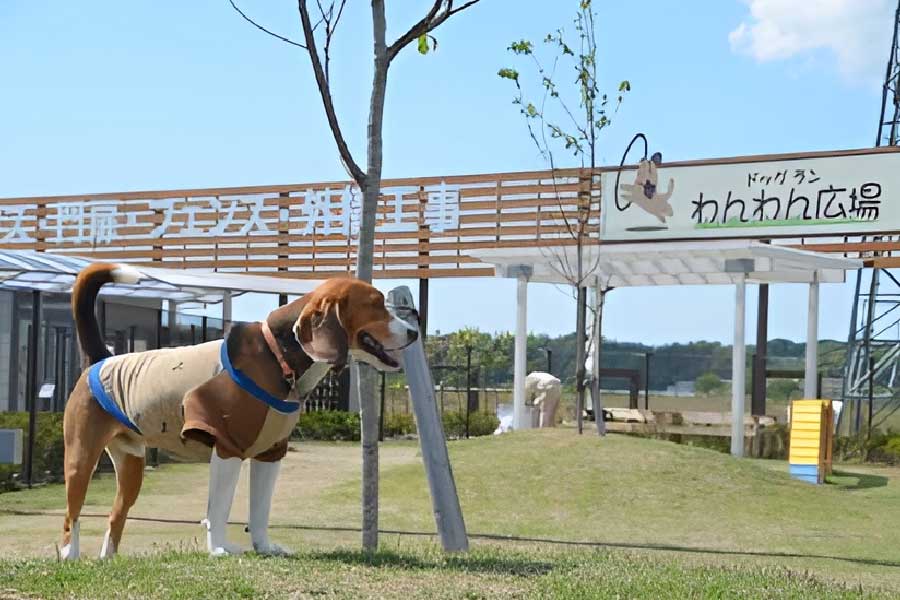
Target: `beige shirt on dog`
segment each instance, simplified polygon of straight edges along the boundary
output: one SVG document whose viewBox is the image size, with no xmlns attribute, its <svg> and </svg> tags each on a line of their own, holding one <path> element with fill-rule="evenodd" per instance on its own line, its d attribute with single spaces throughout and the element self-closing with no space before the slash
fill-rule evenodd
<svg viewBox="0 0 900 600">
<path fill-rule="evenodd" d="M 208 460 L 212 450 L 202 442 L 181 438 L 185 422 L 184 400 L 187 394 L 223 371 L 220 359 L 222 339 L 193 346 L 156 350 L 113 356 L 106 360 L 100 368 L 100 382 L 109 396 L 140 431 L 142 435 L 129 431 L 126 435 L 131 443 L 129 453 L 143 455 L 143 446 L 160 448 L 184 460 Z M 208 419 L 209 430 L 217 435 L 217 447 L 224 447 L 245 458 L 257 456 L 288 438 L 301 412 L 287 414 L 279 413 L 253 397 L 246 399 L 247 406 L 242 406 L 241 415 L 227 414 L 234 411 L 210 399 L 198 413 Z M 201 422 L 200 428 L 207 429 Z"/>
</svg>

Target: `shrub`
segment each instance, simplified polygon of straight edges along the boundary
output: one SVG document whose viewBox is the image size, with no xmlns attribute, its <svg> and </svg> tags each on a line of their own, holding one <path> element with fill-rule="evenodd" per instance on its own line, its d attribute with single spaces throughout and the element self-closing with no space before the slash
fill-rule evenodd
<svg viewBox="0 0 900 600">
<path fill-rule="evenodd" d="M 340 441 L 360 441 L 360 419 L 357 413 L 338 411 L 319 411 L 301 414 L 294 431 L 294 437 L 301 440 Z"/>
<path fill-rule="evenodd" d="M 64 445 L 63 440 L 63 413 L 39 412 L 36 420 L 35 453 L 33 463 L 33 475 L 35 481 L 61 481 L 63 476 Z M 23 462 L 27 460 L 29 414 L 24 412 L 0 413 L 0 428 L 9 429 L 23 429 Z M 14 475 L 23 471 L 25 465 L 0 465 L 0 492 L 17 488 Z"/>
<path fill-rule="evenodd" d="M 473 412 L 469 414 L 469 437 L 492 435 L 499 425 L 499 419 L 493 414 L 485 412 Z M 442 419 L 446 437 L 464 438 L 466 434 L 466 412 L 443 412 Z"/>
<path fill-rule="evenodd" d="M 384 437 L 393 437 L 407 435 L 416 433 L 416 424 L 413 415 L 401 413 L 395 413 L 385 416 L 383 429 Z"/>
</svg>

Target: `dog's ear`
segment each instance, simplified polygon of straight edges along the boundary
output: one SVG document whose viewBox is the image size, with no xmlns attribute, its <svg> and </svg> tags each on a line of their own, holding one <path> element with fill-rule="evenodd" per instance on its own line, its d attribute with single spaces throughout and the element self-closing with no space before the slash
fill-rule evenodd
<svg viewBox="0 0 900 600">
<path fill-rule="evenodd" d="M 314 361 L 327 363 L 340 366 L 346 364 L 348 352 L 348 343 L 347 334 L 341 322 L 339 304 L 335 301 L 319 303 L 313 303 L 307 304 L 302 311 L 295 325 L 295 336 L 303 349 Z"/>
</svg>

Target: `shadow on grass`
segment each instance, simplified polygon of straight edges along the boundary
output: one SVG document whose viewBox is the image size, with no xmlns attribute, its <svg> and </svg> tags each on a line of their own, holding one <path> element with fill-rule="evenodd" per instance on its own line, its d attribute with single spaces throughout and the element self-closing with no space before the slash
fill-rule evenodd
<svg viewBox="0 0 900 600">
<path fill-rule="evenodd" d="M 532 544 L 541 544 L 584 548 L 663 551 L 690 554 L 702 554 L 728 556 L 743 556 L 767 558 L 789 558 L 831 560 L 863 565 L 893 568 L 900 568 L 900 561 L 824 554 L 774 551 L 733 550 L 671 544 L 564 540 L 551 538 L 475 533 L 468 533 L 469 539 Z M 486 572 L 532 575 L 551 570 L 554 565 L 548 562 L 540 562 L 511 558 L 468 556 L 452 556 L 431 561 L 412 556 L 389 552 L 366 553 L 362 551 L 337 551 L 313 554 L 314 559 L 345 561 L 356 564 L 374 566 L 392 566 L 427 569 L 440 568 L 456 568 L 460 570 L 480 570 Z M 345 527 L 276 526 L 272 528 L 349 531 L 360 532 L 359 528 Z M 436 537 L 434 533 L 397 530 L 380 530 L 381 534 L 404 535 L 415 537 Z"/>
<path fill-rule="evenodd" d="M 853 485 L 841 485 L 844 490 L 858 490 L 885 487 L 888 483 L 888 478 L 883 476 L 871 474 L 842 471 L 834 471 L 833 475 L 837 477 L 842 477 L 855 478 L 857 482 Z"/>
<path fill-rule="evenodd" d="M 305 555 L 304 559 L 311 558 L 315 560 L 331 561 L 346 564 L 374 567 L 393 567 L 410 570 L 453 570 L 523 577 L 531 577 L 547 574 L 560 565 L 542 561 L 536 561 L 523 557 L 519 558 L 513 557 L 465 555 L 436 557 L 432 560 L 422 557 L 390 551 L 379 551 L 371 554 L 361 550 L 336 550 L 338 551 L 317 552 Z"/>
</svg>

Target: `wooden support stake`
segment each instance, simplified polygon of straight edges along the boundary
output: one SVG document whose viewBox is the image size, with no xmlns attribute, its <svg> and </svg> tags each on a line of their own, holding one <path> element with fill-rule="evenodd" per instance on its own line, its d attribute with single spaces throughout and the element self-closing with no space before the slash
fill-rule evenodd
<svg viewBox="0 0 900 600">
<path fill-rule="evenodd" d="M 443 427 L 434 396 L 434 388 L 421 337 L 403 351 L 403 363 L 413 403 L 421 451 L 431 494 L 436 526 L 444 550 L 448 552 L 468 551 L 468 538 L 449 459 Z M 389 301 L 396 306 L 414 307 L 412 294 L 407 286 L 399 286 L 389 293 Z"/>
</svg>

